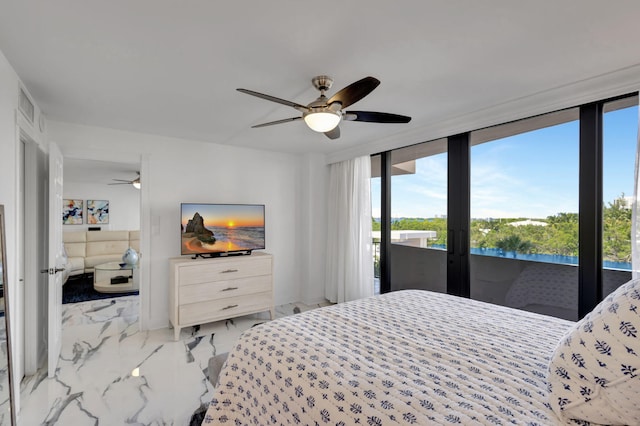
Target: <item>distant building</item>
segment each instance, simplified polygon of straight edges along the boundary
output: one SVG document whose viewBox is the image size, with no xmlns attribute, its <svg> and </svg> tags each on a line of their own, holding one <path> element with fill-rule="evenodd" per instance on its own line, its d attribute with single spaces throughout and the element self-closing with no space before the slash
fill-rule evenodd
<svg viewBox="0 0 640 426">
<path fill-rule="evenodd" d="M 428 240 L 437 238 L 437 234 L 436 231 L 410 230 L 391 230 L 391 240 L 393 243 L 407 245 L 424 248 L 428 247 Z M 372 231 L 372 237 L 379 240 L 381 237 L 381 231 Z"/>
<path fill-rule="evenodd" d="M 508 223 L 508 225 L 517 227 L 522 226 L 530 225 L 537 226 L 545 226 L 549 225 L 546 222 L 538 221 L 527 219 L 527 220 L 512 222 Z"/>
</svg>

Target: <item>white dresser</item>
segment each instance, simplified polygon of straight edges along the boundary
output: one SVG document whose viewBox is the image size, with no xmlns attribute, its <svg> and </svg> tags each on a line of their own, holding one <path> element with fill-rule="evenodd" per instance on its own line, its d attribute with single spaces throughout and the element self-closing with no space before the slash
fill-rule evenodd
<svg viewBox="0 0 640 426">
<path fill-rule="evenodd" d="M 217 321 L 259 312 L 269 311 L 272 320 L 274 316 L 272 266 L 272 255 L 255 251 L 252 255 L 220 257 L 208 259 L 183 257 L 170 258 L 170 322 L 174 329 L 174 339 L 178 340 L 181 328 Z"/>
</svg>

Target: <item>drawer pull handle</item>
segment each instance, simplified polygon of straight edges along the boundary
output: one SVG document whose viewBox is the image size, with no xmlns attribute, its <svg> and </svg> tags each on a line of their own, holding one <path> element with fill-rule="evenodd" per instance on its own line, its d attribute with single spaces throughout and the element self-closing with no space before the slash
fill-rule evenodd
<svg viewBox="0 0 640 426">
<path fill-rule="evenodd" d="M 229 270 L 224 270 L 220 272 L 222 273 L 229 273 L 238 272 L 238 270 L 236 269 L 227 269 Z"/>
<path fill-rule="evenodd" d="M 233 305 L 230 305 L 224 308 L 222 308 L 222 310 L 226 310 L 231 309 L 239 306 L 236 304 Z"/>
<path fill-rule="evenodd" d="M 229 291 L 236 290 L 239 288 L 237 287 L 229 287 L 222 290 L 223 292 L 225 291 Z"/>
</svg>

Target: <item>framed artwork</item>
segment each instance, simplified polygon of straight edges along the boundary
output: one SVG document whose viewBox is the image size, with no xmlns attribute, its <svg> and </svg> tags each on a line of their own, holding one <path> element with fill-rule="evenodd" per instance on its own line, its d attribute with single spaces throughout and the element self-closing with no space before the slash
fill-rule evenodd
<svg viewBox="0 0 640 426">
<path fill-rule="evenodd" d="M 109 224 L 109 200 L 87 200 L 87 224 Z"/>
<path fill-rule="evenodd" d="M 63 206 L 62 219 L 64 225 L 68 225 L 83 224 L 83 200 L 67 199 L 63 199 Z"/>
</svg>

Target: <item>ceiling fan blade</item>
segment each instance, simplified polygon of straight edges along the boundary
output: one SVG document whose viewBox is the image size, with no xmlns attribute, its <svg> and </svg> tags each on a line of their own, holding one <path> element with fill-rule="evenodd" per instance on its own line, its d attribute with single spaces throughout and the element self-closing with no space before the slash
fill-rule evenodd
<svg viewBox="0 0 640 426">
<path fill-rule="evenodd" d="M 334 140 L 339 138 L 340 136 L 340 130 L 339 126 L 336 126 L 335 128 L 327 132 L 324 132 L 325 135 L 330 139 Z"/>
<path fill-rule="evenodd" d="M 342 107 L 345 108 L 359 101 L 370 93 L 380 84 L 379 80 L 373 77 L 367 77 L 355 82 L 339 91 L 328 100 L 327 105 L 337 102 L 341 103 Z"/>
<path fill-rule="evenodd" d="M 252 128 L 257 128 L 262 127 L 279 124 L 295 121 L 300 120 L 303 118 L 301 117 L 293 117 L 291 118 L 283 119 L 265 123 L 260 124 L 252 126 Z"/>
<path fill-rule="evenodd" d="M 343 119 L 347 121 L 359 121 L 363 122 L 386 123 L 407 123 L 411 121 L 411 117 L 395 114 L 378 112 L 358 111 L 348 111 L 343 115 Z"/>
<path fill-rule="evenodd" d="M 269 95 L 242 88 L 238 88 L 237 91 L 260 98 L 274 102 L 284 105 L 292 107 L 302 112 L 305 112 L 309 110 L 307 106 L 279 98 Z"/>
<path fill-rule="evenodd" d="M 129 180 L 119 179 L 112 178 L 112 180 L 125 183 L 130 183 L 133 181 Z"/>
<path fill-rule="evenodd" d="M 106 185 L 128 185 L 133 183 L 131 182 L 120 182 L 116 183 L 109 183 Z"/>
</svg>

